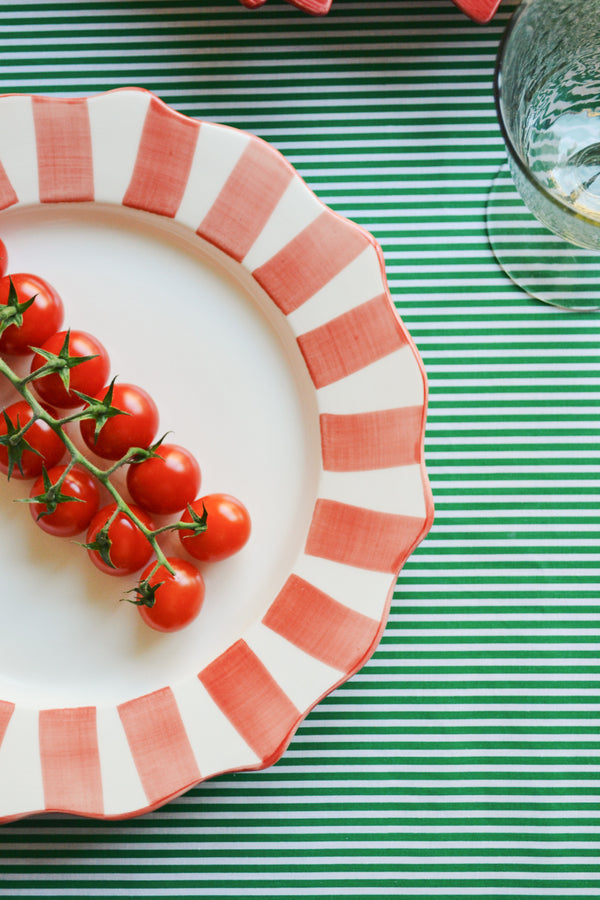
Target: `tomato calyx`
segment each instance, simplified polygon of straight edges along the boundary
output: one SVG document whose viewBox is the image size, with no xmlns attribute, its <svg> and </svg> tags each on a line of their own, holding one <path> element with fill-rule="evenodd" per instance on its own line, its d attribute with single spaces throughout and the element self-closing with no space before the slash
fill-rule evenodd
<svg viewBox="0 0 600 900">
<path fill-rule="evenodd" d="M 123 597 L 122 600 L 137 606 L 143 606 L 149 608 L 153 608 L 156 602 L 156 592 L 164 583 L 163 581 L 151 584 L 149 578 L 139 582 L 134 588 L 127 592 L 135 595 L 135 600 L 128 597 Z"/>
<path fill-rule="evenodd" d="M 19 498 L 18 502 L 34 504 L 42 504 L 46 507 L 38 513 L 37 519 L 53 514 L 58 508 L 59 504 L 70 502 L 82 502 L 81 498 L 64 493 L 61 490 L 64 481 L 70 469 L 67 467 L 57 482 L 53 484 L 44 465 L 42 472 L 43 485 L 44 489 L 41 493 L 29 498 Z"/>
<path fill-rule="evenodd" d="M 97 535 L 94 541 L 82 544 L 80 545 L 86 549 L 98 552 L 103 562 L 111 568 L 115 569 L 116 567 L 110 556 L 110 551 L 112 546 L 112 542 L 108 534 L 108 528 L 106 525 Z"/>
<path fill-rule="evenodd" d="M 117 569 L 111 558 L 110 553 L 112 546 L 112 542 L 109 533 L 109 528 L 114 516 L 105 523 L 105 524 L 97 533 L 94 540 L 85 543 L 78 542 L 81 547 L 85 549 L 97 552 L 105 564 L 112 569 Z"/>
<path fill-rule="evenodd" d="M 127 461 L 134 466 L 152 458 L 162 458 L 158 450 L 170 432 L 165 432 L 160 438 L 147 448 L 133 448 L 128 455 Z"/>
<path fill-rule="evenodd" d="M 18 294 L 13 282 L 12 278 L 9 277 L 9 286 L 8 299 L 6 304 L 0 306 L 0 336 L 9 326 L 13 325 L 20 329 L 23 323 L 23 314 L 35 301 L 37 294 L 35 294 L 26 301 L 20 302 L 18 298 Z"/>
<path fill-rule="evenodd" d="M 70 369 L 97 358 L 97 354 L 86 356 L 74 356 L 70 355 L 70 330 L 68 330 L 61 348 L 58 355 L 42 348 L 36 347 L 31 348 L 35 354 L 42 356 L 46 360 L 45 364 L 30 375 L 29 380 L 36 380 L 50 374 L 58 374 L 66 391 L 69 391 L 70 385 Z"/>
<path fill-rule="evenodd" d="M 76 416 L 79 419 L 93 419 L 95 423 L 94 437 L 97 438 L 102 428 L 110 418 L 121 415 L 129 415 L 129 413 L 112 405 L 112 402 L 116 377 L 112 380 L 103 398 L 92 397 L 78 390 L 73 392 L 86 403 L 86 408 Z"/>
<path fill-rule="evenodd" d="M 23 453 L 28 451 L 40 456 L 39 451 L 30 445 L 25 438 L 25 434 L 34 420 L 30 420 L 25 426 L 21 426 L 19 419 L 15 425 L 4 409 L 3 415 L 7 430 L 6 434 L 0 436 L 0 445 L 6 447 L 8 456 L 8 471 L 7 476 L 10 481 L 15 467 L 16 466 L 21 474 L 24 478 L 23 461 Z"/>
<path fill-rule="evenodd" d="M 185 522 L 179 522 L 179 529 L 185 533 L 190 532 L 190 535 L 198 535 L 204 533 L 207 529 L 208 512 L 204 503 L 202 506 L 203 511 L 200 516 L 194 509 L 191 504 L 187 503 L 187 510 L 192 519 L 191 523 Z"/>
</svg>

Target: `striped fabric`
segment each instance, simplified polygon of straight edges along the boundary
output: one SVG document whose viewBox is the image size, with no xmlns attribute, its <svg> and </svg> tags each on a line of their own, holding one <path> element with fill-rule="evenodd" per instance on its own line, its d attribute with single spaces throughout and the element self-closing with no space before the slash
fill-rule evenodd
<svg viewBox="0 0 600 900">
<path fill-rule="evenodd" d="M 235 0 L 163 3 L 150 0 L 53 2 L 16 0 L 0 8 L 2 90 L 79 98 L 112 88 L 138 84 L 197 120 L 221 122 L 255 133 L 281 151 L 327 206 L 367 227 L 382 245 L 393 299 L 425 362 L 430 391 L 425 451 L 436 505 L 436 522 L 404 567 L 392 598 L 391 614 L 381 642 L 368 664 L 309 713 L 279 763 L 263 771 L 217 777 L 141 818 L 116 822 L 52 815 L 1 826 L 0 897 L 191 897 L 526 898 L 578 900 L 600 895 L 599 827 L 598 536 L 599 341 L 596 315 L 567 314 L 529 299 L 504 277 L 490 251 L 485 228 L 487 192 L 505 158 L 490 94 L 495 51 L 514 2 L 505 0 L 489 26 L 469 21 L 449 0 L 335 0 L 327 17 L 313 18 L 278 0 L 251 12 Z M 274 622 L 285 621 L 285 607 L 316 604 L 308 563 L 270 611 Z M 12 726 L 31 734 L 39 721 L 0 702 L 0 734 L 6 748 Z M 59 743 L 75 723 L 48 721 L 48 745 Z M 510 203 L 500 213 L 507 240 L 514 231 Z M 82 753 L 90 753 L 84 713 L 78 735 Z M 245 665 L 257 647 L 235 647 Z M 352 641 L 330 651 L 347 659 Z M 165 696 L 160 714 L 169 722 L 171 701 Z M 195 698 L 186 694 L 179 706 L 193 706 Z M 378 346 L 386 329 L 367 339 Z M 0 176 L 0 198 L 11 192 Z M 186 754 L 181 767 L 194 777 Z M 206 713 L 206 728 L 219 727 Z"/>
</svg>

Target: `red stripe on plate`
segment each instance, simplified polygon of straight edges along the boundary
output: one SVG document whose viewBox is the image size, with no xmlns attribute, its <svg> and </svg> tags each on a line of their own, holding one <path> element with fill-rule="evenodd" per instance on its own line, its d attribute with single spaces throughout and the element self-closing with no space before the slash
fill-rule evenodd
<svg viewBox="0 0 600 900">
<path fill-rule="evenodd" d="M 150 803 L 158 802 L 179 793 L 200 781 L 201 775 L 174 695 L 168 687 L 126 702 L 117 707 L 141 782 Z"/>
<path fill-rule="evenodd" d="M 297 340 L 314 384 L 319 389 L 359 370 L 399 349 L 408 343 L 399 319 L 386 294 L 381 294 L 311 331 L 299 336 Z"/>
<path fill-rule="evenodd" d="M 269 260 L 251 273 L 284 314 L 289 314 L 305 302 L 359 255 L 371 243 L 363 230 L 329 210 L 325 209 L 317 218 Z"/>
<path fill-rule="evenodd" d="M 39 714 L 39 741 L 45 806 L 46 810 L 76 810 L 80 814 L 99 815 L 103 814 L 103 795 L 96 723 L 96 707 L 91 707 L 41 710 Z"/>
<path fill-rule="evenodd" d="M 274 757 L 301 717 L 300 712 L 285 693 L 260 660 L 243 640 L 238 640 L 203 670 L 198 677 L 214 701 L 258 757 L 266 764 Z"/>
<path fill-rule="evenodd" d="M 300 577 L 292 573 L 262 620 L 265 625 L 313 657 L 341 671 L 351 671 L 358 663 L 375 638 L 379 628 L 379 622 L 345 606 Z"/>
<path fill-rule="evenodd" d="M 409 465 L 419 463 L 424 412 L 421 406 L 410 407 L 344 415 L 332 414 L 321 414 L 320 419 L 323 466 L 327 471 L 357 471 Z"/>
<path fill-rule="evenodd" d="M 15 708 L 15 704 L 7 701 L 0 701 L 0 745 L 2 742 Z"/>
<path fill-rule="evenodd" d="M 251 139 L 212 207 L 197 230 L 198 235 L 215 245 L 237 261 L 242 260 L 262 230 L 285 190 L 294 176 L 293 171 L 280 154 L 258 139 Z"/>
<path fill-rule="evenodd" d="M 87 101 L 83 99 L 60 99 L 43 97 L 33 97 L 33 108 L 38 164 L 40 202 L 89 201 L 94 200 L 94 184 L 91 133 Z"/>
<path fill-rule="evenodd" d="M 182 116 L 153 97 L 149 104 L 145 119 L 132 178 L 122 201 L 124 206 L 140 209 L 168 217 L 174 217 L 181 203 L 188 181 L 200 129 L 199 123 Z"/>
<path fill-rule="evenodd" d="M 396 573 L 414 545 L 423 527 L 423 518 L 380 512 L 327 499 L 319 499 L 316 503 L 307 539 L 305 550 L 307 554 L 361 568 L 388 573 Z"/>
<path fill-rule="evenodd" d="M 294 5 L 310 14 L 317 15 L 325 15 L 329 10 L 331 6 L 332 0 L 288 0 Z"/>
<path fill-rule="evenodd" d="M 500 0 L 454 0 L 455 4 L 464 12 L 474 20 L 482 24 L 488 23 L 493 18 L 500 3 Z"/>
</svg>

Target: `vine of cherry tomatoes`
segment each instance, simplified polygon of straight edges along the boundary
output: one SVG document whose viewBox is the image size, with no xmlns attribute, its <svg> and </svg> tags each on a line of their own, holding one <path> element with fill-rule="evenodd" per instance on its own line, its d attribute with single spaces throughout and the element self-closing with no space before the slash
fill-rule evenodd
<svg viewBox="0 0 600 900">
<path fill-rule="evenodd" d="M 8 253 L 0 239 L 0 308 L 19 310 L 16 319 L 5 321 L 0 335 L 0 356 L 9 372 L 7 357 L 31 357 L 29 376 L 14 384 L 23 397 L 0 411 L 0 472 L 19 479 L 35 479 L 28 498 L 33 519 L 46 534 L 72 538 L 85 531 L 88 557 L 101 572 L 111 576 L 127 576 L 143 570 L 135 592 L 139 613 L 144 622 L 157 631 L 176 631 L 188 625 L 199 614 L 205 595 L 204 579 L 195 562 L 216 562 L 237 553 L 250 538 L 251 522 L 247 508 L 233 496 L 223 493 L 200 496 L 201 472 L 198 462 L 186 448 L 156 439 L 160 415 L 153 399 L 140 385 L 110 381 L 110 359 L 107 350 L 95 336 L 80 330 L 62 330 L 65 307 L 56 289 L 41 277 L 25 273 L 8 274 Z M 131 502 L 117 494 L 117 501 L 102 504 L 102 483 L 120 466 L 127 466 L 126 485 Z M 86 449 L 109 465 L 101 470 L 65 440 L 64 423 L 76 420 Z M 176 529 L 184 556 L 154 558 L 157 536 Z M 178 516 L 178 520 L 156 528 L 152 516 Z M 51 418 L 49 422 L 40 417 L 42 410 Z"/>
</svg>

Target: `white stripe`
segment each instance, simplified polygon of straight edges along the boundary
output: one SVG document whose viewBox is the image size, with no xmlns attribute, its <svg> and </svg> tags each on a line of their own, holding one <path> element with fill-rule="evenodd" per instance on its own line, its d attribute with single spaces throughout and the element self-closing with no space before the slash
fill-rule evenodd
<svg viewBox="0 0 600 900">
<path fill-rule="evenodd" d="M 113 889 L 85 887 L 86 896 L 99 896 L 103 898 L 113 896 L 151 896 L 164 897 L 164 888 L 132 888 Z M 239 897 L 239 888 L 235 887 L 186 888 L 169 887 L 169 895 L 174 896 L 193 897 L 197 896 L 220 897 Z M 498 899 L 497 888 L 442 887 L 436 889 L 436 897 L 468 897 L 472 895 L 476 897 L 486 894 Z M 380 897 L 385 896 L 398 897 L 398 887 L 376 886 L 377 894 L 372 894 L 371 889 L 365 886 L 351 887 L 345 886 L 344 891 L 347 897 L 356 896 L 364 900 L 370 897 Z M 507 887 L 502 886 L 502 895 L 513 895 L 520 898 L 539 893 L 539 888 L 531 887 Z M 331 899 L 331 887 L 303 886 L 298 896 L 323 896 Z M 65 887 L 60 889 L 44 889 L 44 896 L 80 896 L 78 890 Z M 576 893 L 570 893 L 569 900 L 590 896 L 598 896 L 595 888 L 584 888 L 576 887 Z M 264 887 L 255 888 L 250 885 L 244 885 L 244 896 L 257 896 L 264 899 Z M 291 888 L 269 886 L 269 896 L 289 896 Z M 431 894 L 430 888 L 410 887 L 411 894 L 422 894 L 430 898 Z M 564 890 L 544 887 L 545 895 L 564 897 Z M 17 896 L 39 895 L 37 889 L 30 890 L 19 888 Z"/>
<path fill-rule="evenodd" d="M 357 306 L 374 298 L 386 290 L 380 259 L 374 247 L 365 241 L 365 249 L 304 303 L 288 315 L 288 321 L 296 334 L 300 335 L 325 324 L 335 317 L 351 311 Z"/>
<path fill-rule="evenodd" d="M 200 129 L 190 172 L 183 197 L 177 213 L 177 220 L 195 231 L 211 208 L 249 141 L 248 135 L 229 129 L 205 123 Z"/>
<path fill-rule="evenodd" d="M 410 772 L 412 778 L 418 773 L 426 774 L 431 778 L 435 773 L 444 772 L 448 774 L 469 773 L 475 777 L 479 777 L 491 775 L 528 773 L 532 775 L 544 775 L 553 769 L 547 764 L 528 764 L 519 760 L 513 764 L 482 764 L 470 759 L 467 763 L 454 763 L 451 758 L 445 759 L 443 764 L 428 766 L 421 762 L 412 763 L 404 759 L 400 764 L 388 763 L 384 765 L 368 764 L 362 759 L 355 763 L 348 760 L 333 766 L 326 763 L 319 757 L 315 762 L 321 774 L 338 774 L 349 780 L 368 771 L 371 775 L 379 773 L 401 777 Z M 503 825 L 503 832 L 555 833 L 560 834 L 565 832 L 598 835 L 598 827 L 585 825 L 579 826 L 543 826 Z M 288 761 L 285 766 L 286 774 L 304 775 L 307 767 L 306 758 L 297 765 L 293 765 Z M 393 833 L 414 832 L 414 826 L 380 826 L 371 830 L 377 833 L 379 829 Z M 572 767 L 578 774 L 599 773 L 600 767 L 578 763 Z M 467 820 L 461 827 L 461 831 L 470 832 L 489 832 L 490 826 L 473 826 Z M 456 824 L 447 827 L 441 826 L 429 826 L 436 831 L 445 832 L 456 832 Z M 366 828 L 348 826 L 348 831 L 368 833 L 370 829 Z M 328 826 L 328 831 L 336 832 L 335 826 Z M 429 827 L 424 823 L 421 827 L 424 832 Z M 340 825 L 340 831 L 344 833 L 344 826 Z"/>
<path fill-rule="evenodd" d="M 564 485 L 558 480 L 541 478 L 537 479 L 502 479 L 501 487 L 513 489 L 521 488 L 525 491 L 530 488 L 545 488 L 547 493 L 534 495 L 541 500 L 544 496 L 559 498 L 566 485 L 571 493 L 580 488 L 585 493 L 590 487 L 593 491 L 593 484 L 590 480 L 569 477 Z M 473 489 L 481 489 L 482 481 L 491 482 L 489 474 L 484 472 L 477 477 L 473 477 L 469 479 L 461 479 L 459 488 L 463 491 Z M 452 489 L 460 496 L 456 480 L 452 478 L 448 480 L 444 479 L 439 471 L 435 475 L 435 488 L 440 489 Z M 496 485 L 497 496 L 501 498 L 502 493 Z M 470 469 L 471 475 L 477 475 L 477 471 Z M 429 475 L 433 476 L 430 470 Z"/>
<path fill-rule="evenodd" d="M 126 814 L 130 811 L 147 807 L 148 799 L 143 789 L 117 709 L 112 706 L 97 708 L 97 728 L 98 748 L 100 759 L 104 808 L 104 815 L 115 816 Z"/>
<path fill-rule="evenodd" d="M 39 744 L 39 727 L 37 710 L 16 706 L 10 720 L 0 747 L 0 818 L 42 811 L 45 806 Z"/>
<path fill-rule="evenodd" d="M 560 520 L 555 511 L 551 525 L 548 529 L 547 523 L 517 524 L 510 524 L 510 535 L 502 544 L 509 542 L 511 546 L 516 546 L 521 543 L 519 535 L 537 534 L 542 526 L 551 532 L 562 528 Z M 460 525 L 460 532 L 466 534 L 474 534 L 481 535 L 482 528 L 487 533 L 496 533 L 505 534 L 507 530 L 507 524 L 494 524 L 494 522 L 487 522 L 485 516 L 471 524 Z M 435 536 L 442 534 L 456 534 L 457 528 L 456 524 L 444 525 L 438 520 L 435 525 L 433 531 Z M 585 521 L 580 524 L 569 523 L 568 529 L 571 534 L 576 533 L 588 534 L 590 527 L 590 523 Z M 487 536 L 485 541 L 480 541 L 487 546 L 494 546 L 496 542 L 488 540 Z M 436 546 L 448 546 L 447 542 L 436 542 Z M 538 543 L 538 538 L 534 538 L 536 545 L 545 545 L 543 540 Z M 586 545 L 584 541 L 578 539 L 578 544 Z M 558 543 L 553 540 L 550 544 L 555 547 Z M 585 516 L 585 511 L 580 511 L 579 515 Z M 591 539 L 589 545 L 594 546 L 594 542 Z M 479 516 L 473 515 L 473 519 L 477 520 Z M 531 544 L 532 540 L 528 540 L 527 547 Z M 429 541 L 434 540 L 430 535 Z"/>
<path fill-rule="evenodd" d="M 426 505 L 419 464 L 357 472 L 324 472 L 320 478 L 319 497 L 368 509 L 391 514 L 411 516 L 425 520 L 426 514 Z"/>
<path fill-rule="evenodd" d="M 372 397 L 375 409 L 390 409 L 399 407 L 418 406 L 423 402 L 424 392 L 423 379 L 419 365 L 410 346 L 403 346 L 398 350 L 355 372 L 342 379 L 319 389 L 318 394 L 319 411 L 324 413 L 348 414 L 365 412 L 365 400 Z"/>
<path fill-rule="evenodd" d="M 322 202 L 314 195 L 306 189 L 306 185 L 297 177 L 293 177 L 277 204 L 261 232 L 243 260 L 243 264 L 250 272 L 267 262 L 289 242 L 314 221 L 325 210 Z"/>
<path fill-rule="evenodd" d="M 399 684 L 392 687 L 381 687 L 377 690 L 358 687 L 345 689 L 345 696 L 360 699 L 368 697 L 377 697 L 392 696 L 400 698 L 405 697 L 449 698 L 456 698 L 458 702 L 462 698 L 493 697 L 492 688 L 473 688 L 462 685 L 457 688 L 420 688 L 414 689 L 404 688 Z M 540 700 L 547 696 L 555 697 L 600 698 L 600 689 L 581 686 L 574 688 L 555 687 L 553 684 L 546 689 L 518 688 L 512 687 L 507 683 L 498 685 L 495 692 L 502 697 L 537 696 Z M 357 678 L 351 684 L 358 684 Z"/>
<path fill-rule="evenodd" d="M 297 559 L 293 570 L 296 575 L 348 608 L 379 622 L 384 614 L 389 593 L 396 581 L 394 575 L 350 567 L 338 562 L 302 554 Z"/>
<path fill-rule="evenodd" d="M 342 675 L 341 671 L 315 659 L 258 621 L 244 633 L 244 637 L 251 649 L 258 657 L 284 692 L 301 713 L 314 704 L 315 699 L 330 691 L 333 685 L 339 681 Z"/>
<path fill-rule="evenodd" d="M 134 95 L 122 92 L 116 93 L 93 98 L 88 101 L 93 160 L 95 201 L 100 202 L 120 203 L 130 183 L 137 156 L 144 122 L 151 96 L 140 92 Z M 114 140 L 115 110 L 119 110 L 119 141 Z"/>
<path fill-rule="evenodd" d="M 459 696 L 453 704 L 440 704 L 432 701 L 432 694 L 428 691 L 427 698 L 429 702 L 416 704 L 403 704 L 398 697 L 398 702 L 386 703 L 369 703 L 367 707 L 369 713 L 375 716 L 382 713 L 406 713 L 411 721 L 410 717 L 423 712 L 457 711 L 468 713 L 471 718 L 478 720 L 479 714 L 486 713 L 527 713 L 528 718 L 535 720 L 537 716 L 542 721 L 547 721 L 545 717 L 538 714 L 547 712 L 556 713 L 563 713 L 575 711 L 579 713 L 598 712 L 598 706 L 596 702 L 585 703 L 580 701 L 575 705 L 569 702 L 553 702 L 550 708 L 545 704 L 539 705 L 546 695 L 540 694 L 535 699 L 529 691 L 526 696 L 533 698 L 531 703 L 513 702 L 491 703 L 487 705 L 475 699 L 470 704 L 462 704 Z M 355 713 L 356 709 L 355 703 L 348 704 L 336 702 L 335 710 L 339 715 Z M 514 716 L 509 717 L 512 722 Z"/>
<path fill-rule="evenodd" d="M 513 553 L 478 553 L 472 554 L 456 552 L 450 556 L 437 554 L 430 543 L 424 544 L 424 549 L 419 551 L 419 559 L 421 563 L 435 563 L 466 562 L 479 563 L 486 562 L 507 563 L 516 562 L 522 559 L 521 554 Z M 557 545 L 556 556 L 563 562 L 598 562 L 598 553 L 564 553 Z M 537 554 L 538 559 L 543 558 L 543 554 Z M 505 546 L 503 542 L 498 546 Z"/>
<path fill-rule="evenodd" d="M 2 100 L 3 118 L 3 126 L 0 130 L 0 161 L 21 203 L 37 203 L 39 199 L 38 168 L 35 131 L 32 102 L 31 97 L 23 97 L 17 96 L 6 97 Z"/>
<path fill-rule="evenodd" d="M 572 872 L 562 872 L 558 875 L 550 872 L 543 873 L 529 872 L 526 877 L 536 880 L 544 881 L 560 879 L 580 880 L 583 876 L 587 881 L 600 885 L 600 875 Z M 517 879 L 521 876 L 517 873 L 493 872 L 470 872 L 452 873 L 451 879 L 469 880 L 485 878 L 490 880 L 511 878 Z M 358 882 L 366 880 L 376 882 L 380 879 L 389 879 L 389 872 L 385 871 L 380 872 L 373 868 L 367 872 L 352 870 L 352 879 Z M 138 878 L 141 883 L 150 879 L 161 881 L 161 875 L 157 872 L 126 872 L 120 871 L 119 877 L 125 882 Z M 407 872 L 400 868 L 395 876 L 407 882 L 423 879 L 424 872 Z M 324 881 L 330 880 L 336 881 L 347 876 L 338 872 L 327 872 L 320 870 L 315 875 L 315 880 Z M 34 871 L 30 876 L 11 872 L 10 879 L 21 880 L 28 878 L 34 883 L 45 878 L 44 874 L 38 876 Z M 189 880 L 189 873 L 170 872 L 162 877 L 167 881 Z M 244 871 L 244 881 L 265 880 L 265 872 Z M 232 876 L 230 872 L 217 872 L 211 871 L 209 876 L 211 880 L 231 880 Z M 77 873 L 77 878 L 83 880 L 95 878 L 93 874 Z M 438 877 L 448 877 L 449 873 L 444 873 L 443 864 Z M 290 893 L 290 889 L 281 888 L 278 892 Z M 285 876 L 285 872 L 280 872 L 279 877 Z M 269 896 L 273 893 L 269 885 Z M 244 895 L 247 889 L 244 885 Z M 294 875 L 298 874 L 294 868 Z M 354 891 L 361 890 L 356 887 Z"/>
<path fill-rule="evenodd" d="M 260 760 L 217 706 L 197 677 L 193 677 L 174 685 L 172 689 L 194 754 L 202 777 L 206 778 L 227 769 L 241 769 L 258 765 Z"/>
<path fill-rule="evenodd" d="M 502 864 L 504 855 L 448 855 L 433 860 L 431 855 L 417 853 L 403 856 L 398 866 L 398 874 L 404 877 L 404 867 L 419 865 L 426 867 L 434 863 L 439 867 L 436 871 L 436 877 L 463 878 L 462 873 L 450 872 L 445 869 L 458 863 L 474 865 Z M 315 861 L 307 854 L 289 854 L 284 844 L 273 844 L 279 849 L 276 858 L 253 859 L 244 854 L 218 857 L 221 866 L 239 866 L 242 856 L 244 866 L 259 868 L 266 876 L 271 866 L 290 866 L 289 875 L 296 876 L 298 865 Z M 532 865 L 542 866 L 552 864 L 571 867 L 571 873 L 565 872 L 565 877 L 576 877 L 576 866 L 588 866 L 595 863 L 590 857 L 578 856 L 574 853 L 553 860 L 549 850 L 547 855 L 520 856 L 511 859 L 511 870 L 507 877 L 519 878 L 521 867 Z M 319 858 L 329 866 L 349 866 L 349 856 L 335 855 L 333 851 Z M 360 865 L 373 867 L 375 857 L 356 853 L 351 856 L 352 867 Z M 190 857 L 183 852 L 181 856 L 169 855 L 169 866 L 190 866 Z M 149 855 L 143 864 L 158 867 L 165 864 L 162 857 L 154 858 Z M 101 870 L 115 864 L 114 858 L 107 860 L 100 858 L 93 863 Z M 211 865 L 207 858 L 197 858 L 194 863 L 198 873 L 204 872 L 204 865 Z M 169 842 L 170 849 L 175 852 L 189 850 L 189 846 L 184 843 Z M 2 844 L 9 851 L 16 852 L 21 849 L 31 849 L 25 844 Z M 136 850 L 136 844 L 119 841 L 119 848 L 124 850 Z M 44 859 L 44 865 L 64 865 L 64 859 Z M 562 877 L 562 873 L 548 873 L 547 878 Z M 103 845 L 95 841 L 94 846 L 109 850 L 109 845 Z M 264 850 L 268 845 L 259 842 L 255 846 Z M 302 841 L 302 846 L 311 849 L 311 842 Z M 407 849 L 414 849 L 413 845 L 406 843 Z M 326 849 L 329 844 L 315 845 Z M 278 875 L 284 876 L 286 872 L 284 868 Z M 144 841 L 145 847 L 153 843 Z M 481 842 L 477 841 L 477 849 L 481 847 Z M 161 878 L 156 872 L 154 877 Z M 385 873 L 381 873 L 381 877 L 386 877 Z M 363 843 L 361 850 L 366 849 Z M 539 878 L 544 873 L 538 873 Z"/>
<path fill-rule="evenodd" d="M 416 765 L 426 768 L 435 760 L 443 760 L 445 766 L 463 765 L 463 760 L 468 760 L 472 765 L 479 766 L 479 759 L 484 758 L 487 765 L 494 765 L 494 760 L 498 758 L 504 759 L 513 757 L 517 760 L 524 758 L 533 761 L 528 765 L 542 765 L 544 758 L 557 759 L 588 760 L 591 754 L 589 748 L 570 747 L 566 748 L 550 747 L 542 749 L 522 747 L 524 748 L 469 747 L 461 746 L 460 740 L 450 741 L 446 738 L 447 745 L 443 749 L 423 748 L 413 750 L 400 746 L 393 749 L 393 756 L 406 765 Z M 307 759 L 312 758 L 320 760 L 330 758 L 340 759 L 340 743 L 349 766 L 355 761 L 370 768 L 371 760 L 379 762 L 385 749 L 385 742 L 381 746 L 372 746 L 352 749 L 338 739 L 330 749 L 321 748 L 311 749 L 311 742 L 304 743 L 295 741 L 289 747 L 286 754 L 288 762 L 298 758 Z M 585 770 L 600 772 L 600 763 L 588 763 Z M 497 767 L 502 770 L 503 763 Z M 460 763 L 453 762 L 458 758 Z"/>
<path fill-rule="evenodd" d="M 449 586 L 438 586 L 436 599 L 436 586 L 427 584 L 414 584 L 411 577 L 410 594 L 410 607 L 430 607 L 435 605 L 459 607 L 465 616 L 475 610 L 477 606 L 488 603 L 496 609 L 518 606 L 524 608 L 528 606 L 563 607 L 571 603 L 585 604 L 598 602 L 598 586 L 597 575 L 593 576 L 586 571 L 568 593 L 563 583 L 544 582 L 536 585 L 511 583 L 509 588 L 501 580 L 495 581 L 491 578 L 484 584 L 475 588 L 467 582 Z M 485 596 L 489 592 L 508 591 L 510 596 L 489 598 Z M 404 592 L 402 582 L 396 596 L 401 602 L 404 598 Z M 515 595 L 519 591 L 538 592 L 525 597 Z M 554 592 L 560 595 L 553 597 Z"/>
<path fill-rule="evenodd" d="M 415 732 L 403 733 L 402 726 L 406 727 L 406 721 L 399 718 L 395 724 L 402 725 L 395 735 L 390 731 L 374 735 L 366 725 L 364 733 L 314 734 L 298 733 L 294 739 L 294 746 L 298 751 L 301 745 L 306 744 L 310 750 L 312 743 L 327 744 L 342 748 L 350 743 L 365 744 L 369 745 L 366 755 L 377 755 L 377 745 L 395 744 L 394 752 L 403 756 L 407 754 L 418 755 L 419 751 L 403 750 L 403 744 L 416 742 L 420 744 L 444 744 L 444 750 L 431 750 L 424 746 L 422 756 L 427 757 L 458 751 L 463 752 L 462 743 L 467 742 L 475 742 L 486 745 L 480 748 L 472 748 L 467 752 L 480 753 L 493 751 L 499 755 L 504 755 L 504 749 L 490 746 L 497 742 L 523 744 L 545 742 L 550 753 L 554 753 L 557 749 L 554 745 L 572 741 L 572 747 L 576 752 L 589 753 L 586 743 L 598 743 L 598 735 L 535 733 L 525 732 L 518 734 L 499 731 L 494 733 L 477 731 L 454 734 L 449 733 L 448 728 L 465 726 L 461 719 L 452 726 L 445 720 L 439 723 L 440 729 L 439 733 L 434 734 Z M 538 755 L 538 749 L 518 748 L 507 749 L 507 753 L 516 753 Z M 363 755 L 364 750 L 350 750 L 352 754 Z M 435 728 L 436 722 L 428 722 L 427 728 Z M 389 720 L 385 724 L 389 730 L 392 724 Z M 330 751 L 318 749 L 313 751 L 317 753 Z M 563 753 L 569 753 L 568 748 L 562 748 Z"/>
</svg>

